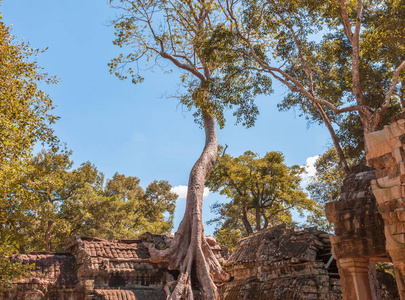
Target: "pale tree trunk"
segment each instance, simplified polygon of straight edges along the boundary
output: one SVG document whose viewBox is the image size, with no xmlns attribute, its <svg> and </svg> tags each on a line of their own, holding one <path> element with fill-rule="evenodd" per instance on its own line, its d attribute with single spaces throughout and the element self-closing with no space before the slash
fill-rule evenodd
<svg viewBox="0 0 405 300">
<path fill-rule="evenodd" d="M 376 264 L 375 262 L 370 262 L 369 267 L 369 272 L 368 270 L 369 276 L 369 283 L 371 292 L 372 300 L 380 300 L 379 294 L 378 291 L 378 285 L 379 285 L 377 277 Z"/>
<path fill-rule="evenodd" d="M 53 225 L 54 221 L 50 220 L 49 220 L 47 224 L 47 229 L 45 234 L 45 238 L 46 250 L 47 252 L 51 252 L 51 232 Z"/>
<path fill-rule="evenodd" d="M 204 123 L 206 139 L 204 150 L 190 172 L 186 205 L 186 209 L 182 220 L 169 248 L 161 251 L 155 249 L 152 244 L 145 244 L 148 246 L 152 261 L 165 261 L 169 262 L 169 268 L 179 270 L 180 274 L 176 282 L 169 282 L 165 288 L 165 290 L 168 295 L 168 299 L 194 299 L 193 295 L 191 277 L 192 268 L 195 268 L 199 287 L 204 299 L 218 299 L 218 293 L 214 281 L 221 282 L 229 280 L 229 275 L 223 271 L 221 266 L 214 255 L 210 247 L 204 237 L 204 231 L 202 217 L 202 210 L 204 183 L 206 178 L 216 162 L 217 152 L 217 138 L 215 120 L 213 116 L 204 116 Z M 170 291 L 169 287 L 175 285 L 174 291 Z"/>
<path fill-rule="evenodd" d="M 243 213 L 242 220 L 246 231 L 248 235 L 250 235 L 254 232 L 253 231 L 247 216 L 247 209 L 244 205 L 243 209 Z"/>
</svg>

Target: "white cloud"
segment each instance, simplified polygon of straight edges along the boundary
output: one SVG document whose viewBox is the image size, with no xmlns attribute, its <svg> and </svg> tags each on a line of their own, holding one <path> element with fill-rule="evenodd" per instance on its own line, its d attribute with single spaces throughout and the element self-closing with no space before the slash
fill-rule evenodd
<svg viewBox="0 0 405 300">
<path fill-rule="evenodd" d="M 179 197 L 179 199 L 186 198 L 187 194 L 187 191 L 188 187 L 183 185 L 178 185 L 180 186 L 176 186 L 171 189 L 171 192 L 176 193 Z"/>
<path fill-rule="evenodd" d="M 307 173 L 307 176 L 314 176 L 316 172 L 315 163 L 319 158 L 321 156 L 317 155 L 316 156 L 310 157 L 307 158 L 306 163 L 305 169 Z"/>
<path fill-rule="evenodd" d="M 178 185 L 180 186 L 176 186 L 171 189 L 171 192 L 175 193 L 179 196 L 179 200 L 180 199 L 186 198 L 187 194 L 188 186 L 182 185 Z M 207 197 L 209 194 L 209 189 L 205 187 L 204 190 L 203 197 Z"/>
<path fill-rule="evenodd" d="M 314 176 L 316 173 L 315 163 L 316 161 L 320 156 L 318 155 L 315 156 L 306 158 L 306 164 L 307 165 L 301 166 L 305 168 L 305 174 L 304 172 L 301 176 L 302 180 L 302 183 L 304 186 L 308 184 L 309 178 L 310 176 Z"/>
</svg>

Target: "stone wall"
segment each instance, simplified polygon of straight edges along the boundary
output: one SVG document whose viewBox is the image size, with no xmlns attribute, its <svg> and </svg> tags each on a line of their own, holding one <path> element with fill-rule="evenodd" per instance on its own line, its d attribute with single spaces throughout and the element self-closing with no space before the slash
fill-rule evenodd
<svg viewBox="0 0 405 300">
<path fill-rule="evenodd" d="M 390 262 L 385 245 L 384 221 L 378 209 L 378 204 L 371 188 L 376 172 L 373 167 L 360 165 L 352 168 L 351 174 L 344 179 L 339 201 L 327 203 L 325 209 L 328 220 L 334 224 L 335 235 L 331 237 L 334 256 L 337 260 L 344 298 L 350 300 L 365 299 L 398 299 L 398 293 L 395 287 L 393 277 L 388 273 L 377 273 L 374 266 L 375 262 Z"/>
<path fill-rule="evenodd" d="M 76 259 L 78 280 L 85 288 L 86 298 L 91 299 L 107 299 L 121 295 L 124 300 L 131 295 L 137 299 L 146 299 L 145 297 L 153 299 L 164 299 L 165 295 L 163 288 L 167 282 L 173 280 L 172 275 L 168 272 L 167 263 L 153 263 L 149 261 L 149 253 L 142 240 L 125 240 L 109 241 L 97 238 L 81 238 L 78 236 L 74 236 L 67 242 L 66 249 L 68 252 L 73 253 Z M 164 236 L 156 236 L 156 239 L 161 239 L 162 244 L 160 247 L 170 243 L 170 239 Z"/>
<path fill-rule="evenodd" d="M 225 264 L 224 268 L 233 277 L 232 281 L 221 286 L 221 299 L 228 300 L 281 299 L 342 299 L 336 266 L 332 257 L 329 235 L 325 232 L 312 228 L 305 229 L 301 231 L 287 228 L 280 225 L 242 239 L 238 243 L 238 247 Z"/>
<path fill-rule="evenodd" d="M 137 240 L 129 240 L 107 241 L 99 238 L 71 237 L 66 246 L 67 254 L 43 254 L 21 255 L 15 258 L 36 264 L 37 271 L 32 277 L 16 282 L 13 289 L 3 295 L 1 299 L 67 299 L 71 300 L 96 299 L 157 300 L 166 298 L 163 288 L 166 283 L 176 278 L 176 272 L 169 271 L 165 263 L 156 264 L 149 261 L 149 254 L 142 242 L 153 242 L 158 249 L 163 249 L 169 245 L 170 239 L 164 236 L 145 234 Z M 341 299 L 340 286 L 335 262 L 331 257 L 331 246 L 327 233 L 311 228 L 301 231 L 277 226 L 241 240 L 238 249 L 228 259 L 227 248 L 217 244 L 214 238 L 208 236 L 207 240 L 215 254 L 234 280 L 220 286 L 221 299 Z"/>
<path fill-rule="evenodd" d="M 401 299 L 405 299 L 405 114 L 403 113 L 392 119 L 390 125 L 384 126 L 383 130 L 371 133 L 366 136 L 366 144 L 368 148 L 366 159 L 371 166 L 375 167 L 376 171 L 376 178 L 372 183 L 372 189 L 378 203 L 378 208 L 385 222 L 384 230 L 386 239 L 386 248 L 393 263 L 398 287 Z"/>
<path fill-rule="evenodd" d="M 339 201 L 330 202 L 325 205 L 325 211 L 327 219 L 334 225 L 335 235 L 331 237 L 335 259 L 340 259 L 354 257 L 362 257 L 370 259 L 379 259 L 380 256 L 386 261 L 387 255 L 385 247 L 384 222 L 377 208 L 377 203 L 371 189 L 371 182 L 375 177 L 375 173 L 374 168 L 360 165 L 353 168 L 351 173 L 343 182 Z"/>
<path fill-rule="evenodd" d="M 73 300 L 94 299 L 153 300 L 166 298 L 163 288 L 166 282 L 173 280 L 177 273 L 168 271 L 167 263 L 153 263 L 149 261 L 149 254 L 147 248 L 143 245 L 143 241 L 154 242 L 157 248 L 167 247 L 170 243 L 169 237 L 149 234 L 145 234 L 141 239 L 109 241 L 97 238 L 89 238 L 74 236 L 69 239 L 66 246 L 67 253 L 54 253 L 22 255 L 18 255 L 13 259 L 20 259 L 27 263 L 35 263 L 36 270 L 30 277 L 15 282 L 14 288 L 1 295 L 0 299 L 8 300 L 33 299 L 38 300 L 42 299 Z"/>
<path fill-rule="evenodd" d="M 22 279 L 15 282 L 14 288 L 6 292 L 3 296 L 0 294 L 1 299 L 19 300 L 28 299 L 34 300 L 47 299 L 84 299 L 85 291 L 83 287 L 79 284 L 79 280 L 76 272 L 77 268 L 76 259 L 72 254 L 66 253 L 32 253 L 28 255 L 17 255 L 15 258 L 23 261 L 24 263 L 31 264 L 35 263 L 35 270 L 31 277 Z"/>
</svg>

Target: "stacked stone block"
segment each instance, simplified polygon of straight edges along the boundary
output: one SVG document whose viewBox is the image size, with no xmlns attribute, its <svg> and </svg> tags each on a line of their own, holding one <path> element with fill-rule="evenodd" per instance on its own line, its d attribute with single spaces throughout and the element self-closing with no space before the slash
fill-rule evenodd
<svg viewBox="0 0 405 300">
<path fill-rule="evenodd" d="M 79 280 L 76 273 L 77 267 L 76 261 L 73 255 L 65 253 L 33 253 L 26 255 L 21 253 L 13 258 L 22 261 L 27 264 L 35 264 L 35 268 L 31 277 L 19 279 L 15 282 L 13 288 L 0 295 L 0 299 L 11 300 L 21 300 L 30 299 L 34 300 L 47 299 L 84 299 L 85 293 L 84 288 L 79 284 Z"/>
<path fill-rule="evenodd" d="M 331 242 L 333 246 L 334 255 L 336 259 L 353 258 L 358 258 L 377 259 L 381 256 L 385 261 L 387 257 L 385 248 L 384 225 L 383 219 L 378 211 L 376 200 L 371 189 L 371 182 L 375 177 L 375 172 L 373 168 L 361 165 L 352 168 L 352 173 L 344 180 L 339 200 L 334 202 L 330 202 L 325 205 L 325 210 L 327 218 L 330 222 L 334 224 L 335 235 L 331 237 Z"/>
<path fill-rule="evenodd" d="M 365 139 L 368 150 L 366 158 L 369 164 L 376 168 L 376 178 L 372 183 L 372 188 L 378 203 L 379 210 L 385 222 L 385 227 L 386 247 L 393 263 L 398 287 L 401 299 L 405 299 L 405 114 L 402 113 L 391 120 L 391 125 L 384 126 L 383 130 L 368 134 Z"/>
<path fill-rule="evenodd" d="M 77 275 L 79 280 L 85 287 L 86 299 L 127 299 L 143 299 L 140 294 L 148 295 L 148 299 L 164 299 L 165 295 L 163 288 L 167 281 L 173 280 L 172 276 L 168 273 L 167 263 L 153 263 L 148 260 L 150 256 L 148 250 L 143 244 L 143 240 L 123 240 L 109 241 L 98 238 L 82 238 L 78 236 L 74 236 L 67 242 L 66 249 L 68 252 L 73 253 L 76 258 L 77 264 Z M 171 243 L 170 239 L 164 236 L 145 235 L 148 237 L 162 240 L 163 244 L 159 245 L 160 241 L 156 243 L 158 248 Z"/>
<path fill-rule="evenodd" d="M 331 248 L 328 234 L 314 228 L 309 228 L 302 231 L 286 228 L 283 224 L 260 232 L 240 240 L 238 243 L 238 247 L 225 264 L 225 270 L 233 277 L 232 281 L 221 286 L 221 299 L 228 300 L 241 300 L 272 299 L 276 300 L 301 299 L 342 299 L 339 278 L 331 266 Z"/>
<path fill-rule="evenodd" d="M 376 262 L 387 262 L 389 260 L 385 246 L 384 223 L 383 219 L 378 210 L 378 206 L 371 187 L 371 183 L 375 178 L 375 172 L 374 168 L 369 166 L 360 165 L 352 168 L 350 175 L 346 177 L 343 183 L 339 200 L 335 202 L 330 202 L 325 205 L 325 209 L 326 215 L 329 221 L 334 224 L 335 235 L 330 237 L 333 248 L 333 253 L 338 265 L 344 299 L 350 300 L 367 299 L 390 299 L 382 289 L 378 289 L 376 282 L 372 283 L 370 288 L 370 276 Z"/>
</svg>

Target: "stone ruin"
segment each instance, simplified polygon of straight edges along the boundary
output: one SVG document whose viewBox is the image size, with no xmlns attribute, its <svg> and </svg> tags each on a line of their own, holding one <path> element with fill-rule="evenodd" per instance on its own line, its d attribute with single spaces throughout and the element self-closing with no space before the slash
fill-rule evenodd
<svg viewBox="0 0 405 300">
<path fill-rule="evenodd" d="M 394 279 L 387 274 L 384 280 L 386 284 L 385 288 L 378 286 L 373 280 L 373 276 L 378 277 L 375 271 L 374 262 L 390 262 L 385 246 L 384 226 L 384 222 L 377 208 L 377 202 L 371 188 L 371 183 L 375 178 L 375 173 L 374 168 L 366 166 L 360 165 L 352 168 L 350 175 L 344 179 L 339 201 L 327 203 L 325 207 L 326 216 L 330 222 L 334 224 L 335 234 L 330 236 L 331 241 L 333 248 L 333 253 L 336 260 L 339 271 L 344 299 L 398 299 L 398 295 Z M 380 278 L 374 278 L 375 281 Z"/>
<path fill-rule="evenodd" d="M 174 277 L 165 263 L 153 263 L 148 260 L 149 256 L 148 250 L 143 244 L 143 240 L 126 240 L 108 241 L 103 239 L 74 236 L 68 240 L 66 247 L 67 253 L 59 253 L 49 254 L 33 253 L 29 255 L 17 255 L 16 258 L 28 263 L 35 263 L 36 271 L 32 277 L 23 279 L 16 282 L 13 289 L 5 293 L 2 299 L 59 299 L 63 300 L 100 299 L 146 300 L 159 299 L 166 299 L 162 287 Z M 166 246 L 171 240 L 164 236 L 157 236 L 149 235 L 154 241 L 158 249 Z"/>
<path fill-rule="evenodd" d="M 399 114 L 385 129 L 366 135 L 368 150 L 366 157 L 369 165 L 375 168 L 360 166 L 353 169 L 352 174 L 345 179 L 339 201 L 326 204 L 327 218 L 335 225 L 335 236 L 328 237 L 327 233 L 311 228 L 300 231 L 279 226 L 265 230 L 241 240 L 236 251 L 227 259 L 226 249 L 218 245 L 213 239 L 209 239 L 209 244 L 233 280 L 219 286 L 221 299 L 348 299 L 405 299 L 405 114 Z M 35 263 L 36 271 L 33 276 L 15 282 L 14 287 L 1 295 L 0 299 L 71 299 L 116 299 L 135 300 L 164 299 L 163 285 L 177 277 L 177 272 L 168 270 L 166 263 L 155 264 L 149 261 L 149 254 L 142 241 L 155 242 L 156 248 L 164 249 L 171 240 L 167 237 L 148 234 L 134 240 L 107 241 L 102 239 L 73 237 L 67 242 L 67 253 L 33 253 L 14 257 L 28 263 Z M 370 267 L 376 262 L 393 262 L 399 297 L 393 282 L 393 278 Z"/>
<path fill-rule="evenodd" d="M 13 289 L 6 291 L 2 296 L 0 293 L 0 299 L 12 299 L 19 300 L 28 299 L 32 300 L 47 299 L 83 299 L 84 294 L 82 287 L 78 285 L 77 268 L 76 259 L 72 254 L 66 253 L 36 253 L 34 252 L 28 255 L 22 254 L 13 257 L 16 259 L 22 260 L 24 263 L 31 264 L 35 263 L 35 272 L 31 277 L 21 279 L 15 282 Z"/>
<path fill-rule="evenodd" d="M 13 288 L 0 297 L 5 300 L 17 299 L 59 299 L 63 300 L 90 299 L 113 299 L 138 300 L 167 299 L 162 287 L 177 277 L 178 272 L 168 270 L 167 263 L 153 263 L 149 261 L 149 253 L 143 242 L 153 242 L 158 249 L 164 249 L 171 242 L 169 237 L 149 234 L 145 234 L 137 240 L 127 240 L 109 241 L 97 238 L 88 238 L 76 236 L 69 238 L 66 247 L 67 253 L 32 253 L 28 255 L 18 255 L 14 257 L 28 263 L 35 263 L 36 271 L 33 276 L 16 281 Z M 216 256 L 233 278 L 233 281 L 220 286 L 221 299 L 342 299 L 340 292 L 340 285 L 335 263 L 331 255 L 331 247 L 327 233 L 311 228 L 301 231 L 278 226 L 240 240 L 238 249 L 228 259 L 226 247 L 218 245 L 212 237 L 207 239 Z"/>
<path fill-rule="evenodd" d="M 339 276 L 331 251 L 331 246 L 328 234 L 315 228 L 308 228 L 301 231 L 287 228 L 283 224 L 239 240 L 237 249 L 224 264 L 225 270 L 233 277 L 233 281 L 221 285 L 221 299 L 225 300 L 282 299 L 342 299 Z"/>
<path fill-rule="evenodd" d="M 14 288 L 4 293 L 1 299 L 63 299 L 118 299 L 133 300 L 166 299 L 163 288 L 166 283 L 176 278 L 178 272 L 167 270 L 167 263 L 153 263 L 149 261 L 149 253 L 143 242 L 153 242 L 158 249 L 164 249 L 171 242 L 169 237 L 149 234 L 144 234 L 137 240 L 127 240 L 109 241 L 97 238 L 89 238 L 74 236 L 69 239 L 66 246 L 67 253 L 32 253 L 28 255 L 18 255 L 14 257 L 28 263 L 35 263 L 36 271 L 32 277 L 19 280 L 14 284 Z M 227 249 L 217 244 L 213 238 L 207 238 L 212 249 L 219 260 L 232 277 L 233 281 L 220 286 L 221 299 L 342 299 L 340 292 L 340 284 L 335 262 L 331 254 L 331 247 L 327 233 L 311 228 L 301 231 L 280 225 L 240 240 L 238 249 L 228 258 Z"/>
<path fill-rule="evenodd" d="M 383 130 L 368 134 L 365 138 L 369 149 L 366 158 L 369 164 L 375 168 L 376 172 L 376 178 L 372 182 L 372 189 L 378 204 L 378 209 L 384 221 L 385 245 L 386 249 L 391 261 L 393 262 L 396 280 L 401 299 L 405 299 L 405 113 L 401 113 L 392 119 L 390 125 L 384 126 Z"/>
<path fill-rule="evenodd" d="M 335 236 L 331 238 L 334 255 L 337 260 L 344 299 L 405 299 L 405 139 L 405 113 L 402 113 L 391 119 L 390 125 L 384 126 L 383 130 L 370 133 L 366 135 L 365 140 L 368 148 L 366 158 L 369 167 L 358 167 L 353 170 L 352 174 L 345 179 L 339 201 L 327 204 L 325 208 L 327 217 L 335 225 Z M 369 266 L 375 262 L 392 262 L 397 286 L 387 289 L 385 294 L 381 295 L 380 291 L 373 286 L 373 276 Z"/>
</svg>

